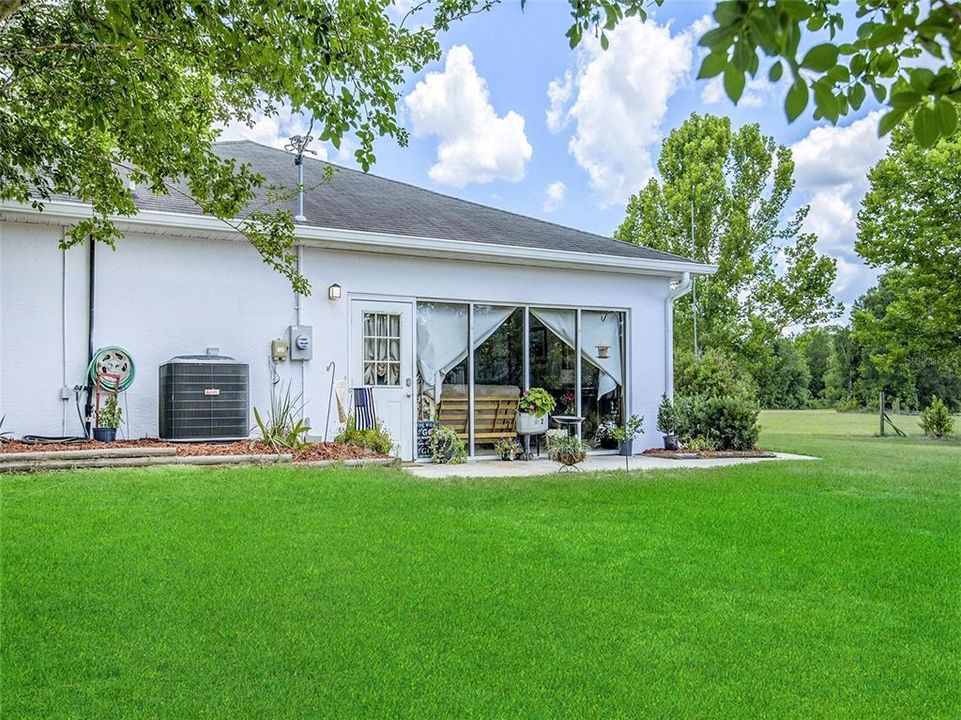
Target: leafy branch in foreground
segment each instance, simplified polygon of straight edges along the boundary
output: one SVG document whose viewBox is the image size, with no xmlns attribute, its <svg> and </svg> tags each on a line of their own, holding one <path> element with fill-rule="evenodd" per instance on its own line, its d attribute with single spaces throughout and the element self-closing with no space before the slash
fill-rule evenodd
<svg viewBox="0 0 961 720">
<path fill-rule="evenodd" d="M 130 183 L 162 195 L 178 184 L 203 212 L 226 221 L 250 240 L 267 263 L 287 276 L 299 291 L 308 289 L 292 261 L 293 225 L 282 211 L 243 214 L 263 184 L 262 176 L 212 152 L 220 127 L 232 122 L 251 123 L 256 115 L 275 116 L 281 112 L 304 113 L 321 128 L 320 139 L 337 146 L 350 133 L 357 138 L 356 161 L 367 170 L 374 161 L 373 142 L 386 135 L 406 144 L 407 134 L 397 121 L 397 102 L 404 79 L 441 55 L 435 34 L 460 17 L 490 6 L 475 0 L 438 0 L 424 7 L 432 21 L 413 29 L 393 20 L 384 0 L 267 0 L 257 3 L 227 0 L 213 4 L 199 0 L 73 0 L 1 0 L 0 5 L 0 200 L 28 203 L 40 209 L 51 199 L 69 197 L 92 205 L 92 217 L 72 225 L 64 241 L 67 247 L 91 240 L 112 244 L 122 235 L 111 218 L 137 213 Z"/>
<path fill-rule="evenodd" d="M 762 70 L 761 55 L 772 60 L 765 65 L 769 81 L 790 83 L 783 106 L 791 122 L 801 115 L 813 100 L 813 116 L 836 123 L 839 118 L 861 108 L 869 93 L 888 108 L 879 129 L 885 135 L 913 110 L 913 132 L 923 147 L 930 147 L 941 137 L 949 137 L 958 126 L 958 107 L 961 101 L 961 3 L 950 0 L 856 0 L 856 32 L 845 34 L 845 19 L 840 0 L 727 0 L 716 3 L 713 15 L 716 25 L 700 38 L 700 45 L 709 50 L 699 70 L 699 78 L 723 77 L 725 92 L 735 104 L 741 98 L 748 78 L 757 78 Z M 661 6 L 665 0 L 571 0 L 572 24 L 567 34 L 573 48 L 591 30 L 599 36 L 602 47 L 608 46 L 607 34 L 626 15 L 646 19 L 649 6 Z"/>
</svg>

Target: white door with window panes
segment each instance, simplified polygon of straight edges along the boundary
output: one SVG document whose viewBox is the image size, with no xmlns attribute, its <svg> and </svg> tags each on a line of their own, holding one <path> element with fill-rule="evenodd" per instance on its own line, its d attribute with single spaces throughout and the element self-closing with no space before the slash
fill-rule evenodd
<svg viewBox="0 0 961 720">
<path fill-rule="evenodd" d="M 410 460 L 413 456 L 413 386 L 412 305 L 408 303 L 365 300 L 351 300 L 350 379 L 351 387 L 366 387 L 372 390 L 374 408 L 379 422 L 390 434 L 395 446 L 395 451 L 401 459 Z"/>
</svg>

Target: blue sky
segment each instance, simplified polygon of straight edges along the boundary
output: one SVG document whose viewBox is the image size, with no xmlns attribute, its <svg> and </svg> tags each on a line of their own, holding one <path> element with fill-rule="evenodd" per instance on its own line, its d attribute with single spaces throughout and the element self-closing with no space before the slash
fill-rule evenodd
<svg viewBox="0 0 961 720">
<path fill-rule="evenodd" d="M 489 12 L 465 19 L 441 37 L 444 57 L 407 82 L 401 120 L 413 135 L 405 149 L 386 139 L 377 144 L 377 163 L 371 172 L 482 203 L 610 236 L 623 218 L 626 199 L 655 173 L 660 142 L 693 111 L 730 115 L 736 125 L 758 121 L 763 131 L 794 150 L 798 168 L 794 204 L 812 204 L 806 229 L 818 233 L 820 249 L 839 260 L 835 295 L 847 305 L 874 283 L 875 272 L 865 267 L 853 252 L 858 204 L 866 188 L 866 173 L 884 152 L 887 143 L 876 136 L 878 108 L 869 104 L 834 127 L 805 118 L 788 125 L 782 110 L 783 87 L 773 87 L 763 81 L 750 84 L 738 108 L 728 101 L 715 82 L 694 80 L 700 63 L 697 39 L 709 26 L 713 3 L 671 2 L 656 10 L 647 24 L 625 20 L 611 36 L 611 46 L 605 53 L 592 38 L 572 52 L 564 34 L 569 24 L 568 2 L 531 0 L 521 12 L 519 0 L 507 0 Z M 301 118 L 260 118 L 254 128 L 229 128 L 225 137 L 248 137 L 281 147 L 287 136 L 303 127 Z M 323 147 L 329 161 L 352 166 L 348 144 L 345 152 Z"/>
</svg>

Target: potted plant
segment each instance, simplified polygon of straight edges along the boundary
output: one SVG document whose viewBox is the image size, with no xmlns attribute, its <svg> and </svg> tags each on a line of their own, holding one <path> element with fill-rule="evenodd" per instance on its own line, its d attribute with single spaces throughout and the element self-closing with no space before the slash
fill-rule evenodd
<svg viewBox="0 0 961 720">
<path fill-rule="evenodd" d="M 465 443 L 453 428 L 441 425 L 437 425 L 432 429 L 429 444 L 430 455 L 433 463 L 442 464 L 458 464 L 466 462 L 467 454 Z"/>
<path fill-rule="evenodd" d="M 115 442 L 117 429 L 122 421 L 122 411 L 117 400 L 117 395 L 111 394 L 97 412 L 96 417 L 97 422 L 93 430 L 93 439 L 102 442 Z"/>
<path fill-rule="evenodd" d="M 573 467 L 584 460 L 589 446 L 578 437 L 569 435 L 565 433 L 555 433 L 548 435 L 547 443 L 548 455 L 551 459 L 565 467 Z"/>
<path fill-rule="evenodd" d="M 520 446 L 516 439 L 512 437 L 503 437 L 495 445 L 495 450 L 502 461 L 511 461 L 515 460 L 521 450 Z"/>
<path fill-rule="evenodd" d="M 601 448 L 610 450 L 618 448 L 618 441 L 614 438 L 613 433 L 617 426 L 615 419 L 612 415 L 602 421 L 598 426 L 594 437 L 595 441 Z"/>
<path fill-rule="evenodd" d="M 544 388 L 531 388 L 522 393 L 518 404 L 517 433 L 526 435 L 539 434 L 546 432 L 548 425 L 548 416 L 554 409 L 556 404 L 554 398 Z"/>
<path fill-rule="evenodd" d="M 633 441 L 636 436 L 643 433 L 643 416 L 631 415 L 623 427 L 618 427 L 613 430 L 612 435 L 618 442 L 618 454 L 622 456 L 629 456 L 633 455 Z"/>
<path fill-rule="evenodd" d="M 673 401 L 664 393 L 657 415 L 657 428 L 663 435 L 664 449 L 674 451 L 678 450 L 680 446 L 677 431 L 677 412 Z"/>
</svg>

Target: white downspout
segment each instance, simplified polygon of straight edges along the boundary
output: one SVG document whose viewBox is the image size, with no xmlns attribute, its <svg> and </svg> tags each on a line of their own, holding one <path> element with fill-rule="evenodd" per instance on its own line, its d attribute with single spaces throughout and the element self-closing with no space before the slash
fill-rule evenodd
<svg viewBox="0 0 961 720">
<path fill-rule="evenodd" d="M 670 290 L 665 301 L 665 394 L 672 400 L 674 395 L 674 364 L 673 341 L 673 311 L 674 301 L 687 294 L 691 290 L 693 283 L 690 272 L 683 272 L 680 282 L 677 286 Z"/>
</svg>

